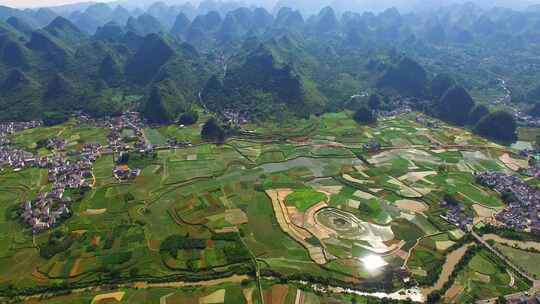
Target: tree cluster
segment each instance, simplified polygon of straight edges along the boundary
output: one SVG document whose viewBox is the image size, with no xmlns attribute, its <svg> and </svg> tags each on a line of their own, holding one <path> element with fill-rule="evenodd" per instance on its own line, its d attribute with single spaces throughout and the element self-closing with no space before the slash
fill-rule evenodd
<svg viewBox="0 0 540 304">
<path fill-rule="evenodd" d="M 161 243 L 160 248 L 160 252 L 164 253 L 165 252 L 169 253 L 172 257 L 177 258 L 178 250 L 187 250 L 196 249 L 201 250 L 206 248 L 206 244 L 205 240 L 201 239 L 193 238 L 188 235 L 183 236 L 181 235 L 173 235 L 168 237 Z"/>
<path fill-rule="evenodd" d="M 356 110 L 353 116 L 353 118 L 358 124 L 365 125 L 373 124 L 377 122 L 377 117 L 373 110 L 365 106 L 361 106 L 360 108 Z"/>
<path fill-rule="evenodd" d="M 201 136 L 204 140 L 212 142 L 223 143 L 225 140 L 226 134 L 224 130 L 215 118 L 210 118 L 204 125 L 201 131 Z"/>
</svg>

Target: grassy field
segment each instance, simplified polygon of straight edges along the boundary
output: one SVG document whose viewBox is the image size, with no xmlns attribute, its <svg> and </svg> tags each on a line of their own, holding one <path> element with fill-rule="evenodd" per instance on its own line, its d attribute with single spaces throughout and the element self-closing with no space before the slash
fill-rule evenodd
<svg viewBox="0 0 540 304">
<path fill-rule="evenodd" d="M 537 262 L 540 261 L 540 253 L 526 251 L 498 244 L 497 243 L 496 247 L 498 250 L 519 267 L 536 278 L 540 277 L 540 263 Z"/>
<path fill-rule="evenodd" d="M 540 136 L 540 128 L 529 128 L 522 127 L 518 128 L 518 137 L 520 141 L 534 142 L 535 141 L 537 136 Z"/>
<path fill-rule="evenodd" d="M 104 129 L 98 128 L 85 124 L 80 124 L 72 120 L 63 124 L 51 127 L 40 127 L 32 129 L 24 130 L 11 137 L 14 144 L 27 149 L 35 149 L 37 144 L 40 140 L 44 140 L 56 137 L 66 140 L 68 149 L 80 149 L 83 144 L 98 143 L 102 145 L 107 145 L 107 140 L 106 136 L 108 131 Z"/>
<path fill-rule="evenodd" d="M 295 191 L 287 197 L 285 203 L 288 205 L 297 207 L 301 211 L 306 211 L 310 207 L 318 203 L 326 200 L 326 195 L 320 192 L 315 191 L 310 188 L 305 189 L 299 189 Z"/>
</svg>

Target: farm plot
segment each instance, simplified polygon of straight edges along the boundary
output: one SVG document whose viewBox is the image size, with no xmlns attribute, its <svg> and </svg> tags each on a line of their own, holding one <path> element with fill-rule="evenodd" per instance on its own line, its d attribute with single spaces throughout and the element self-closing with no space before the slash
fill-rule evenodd
<svg viewBox="0 0 540 304">
<path fill-rule="evenodd" d="M 537 262 L 540 261 L 540 253 L 523 250 L 518 249 L 507 246 L 500 244 L 496 244 L 496 248 L 505 256 L 511 261 L 519 267 L 535 277 L 540 277 L 540 263 Z"/>
<path fill-rule="evenodd" d="M 527 283 L 518 277 L 515 277 L 515 282 L 511 285 L 512 280 L 511 275 L 506 271 L 506 267 L 495 257 L 485 249 L 482 249 L 476 253 L 465 268 L 458 275 L 454 284 L 444 296 L 447 301 L 453 301 L 457 303 L 469 303 L 475 299 L 479 300 L 495 298 L 501 295 L 516 293 L 528 289 Z"/>
</svg>

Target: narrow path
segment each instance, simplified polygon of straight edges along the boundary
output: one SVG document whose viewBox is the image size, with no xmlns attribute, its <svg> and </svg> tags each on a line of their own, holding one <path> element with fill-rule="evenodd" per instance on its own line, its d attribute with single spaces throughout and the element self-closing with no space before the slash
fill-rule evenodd
<svg viewBox="0 0 540 304">
<path fill-rule="evenodd" d="M 256 274 L 256 278 L 259 294 L 259 299 L 261 304 L 264 304 L 264 300 L 263 291 L 262 285 L 260 277 L 260 270 L 258 266 L 257 258 L 256 257 L 253 253 L 250 248 L 242 237 L 241 238 L 240 232 L 238 232 L 238 236 L 241 241 L 243 245 L 247 250 L 254 265 Z"/>
</svg>

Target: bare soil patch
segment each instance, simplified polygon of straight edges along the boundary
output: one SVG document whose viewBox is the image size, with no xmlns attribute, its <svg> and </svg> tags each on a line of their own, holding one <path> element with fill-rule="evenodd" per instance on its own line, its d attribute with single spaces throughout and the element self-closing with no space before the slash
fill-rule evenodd
<svg viewBox="0 0 540 304">
<path fill-rule="evenodd" d="M 225 289 L 221 289 L 214 292 L 207 296 L 199 298 L 199 303 L 201 304 L 219 304 L 224 303 L 225 299 L 226 291 Z"/>
<path fill-rule="evenodd" d="M 447 302 L 451 302 L 452 301 L 463 291 L 464 287 L 461 285 L 457 283 L 454 283 L 451 288 L 447 290 L 447 291 L 444 296 L 444 297 Z"/>
<path fill-rule="evenodd" d="M 245 212 L 240 209 L 230 209 L 225 211 L 225 220 L 226 220 L 232 224 L 237 225 L 244 224 L 248 223 L 248 218 Z"/>
<path fill-rule="evenodd" d="M 107 210 L 108 209 L 87 209 L 81 213 L 81 215 L 88 216 L 92 216 L 104 214 Z"/>
<path fill-rule="evenodd" d="M 271 301 L 268 303 L 284 304 L 285 302 L 289 287 L 286 285 L 273 285 L 271 289 Z"/>
<path fill-rule="evenodd" d="M 82 270 L 80 266 L 81 260 L 80 258 L 77 258 L 74 263 L 70 271 L 69 276 L 70 277 L 74 277 L 80 275 L 82 272 Z"/>
<path fill-rule="evenodd" d="M 353 195 L 361 199 L 365 199 L 367 200 L 375 198 L 376 197 L 368 193 L 358 190 L 353 194 Z"/>
<path fill-rule="evenodd" d="M 249 304 L 253 304 L 253 294 L 255 289 L 256 288 L 253 287 L 249 288 L 243 289 L 243 294 L 246 300 L 246 303 Z"/>
<path fill-rule="evenodd" d="M 96 295 L 93 299 L 91 303 L 94 304 L 94 303 L 109 302 L 114 301 L 118 302 L 122 301 L 123 298 L 125 294 L 125 292 L 114 292 L 112 293 L 102 294 L 100 295 Z"/>
<path fill-rule="evenodd" d="M 436 249 L 439 251 L 445 251 L 451 247 L 456 243 L 452 241 L 436 241 Z"/>
<path fill-rule="evenodd" d="M 517 159 L 513 158 L 507 153 L 506 153 L 499 157 L 499 160 L 503 162 L 508 168 L 514 171 L 518 171 L 521 169 L 528 169 L 529 165 L 527 161 L 525 160 Z"/>
<path fill-rule="evenodd" d="M 463 257 L 472 243 L 469 243 L 453 251 L 447 255 L 445 264 L 444 264 L 440 275 L 437 281 L 434 285 L 430 287 L 422 288 L 421 292 L 426 296 L 433 292 L 433 291 L 441 289 L 447 281 L 448 281 L 456 266 Z"/>
<path fill-rule="evenodd" d="M 403 210 L 410 211 L 417 213 L 422 213 L 428 210 L 430 208 L 424 203 L 419 201 L 413 200 L 409 200 L 405 199 L 403 200 L 399 200 L 395 202 L 396 207 Z"/>
</svg>

